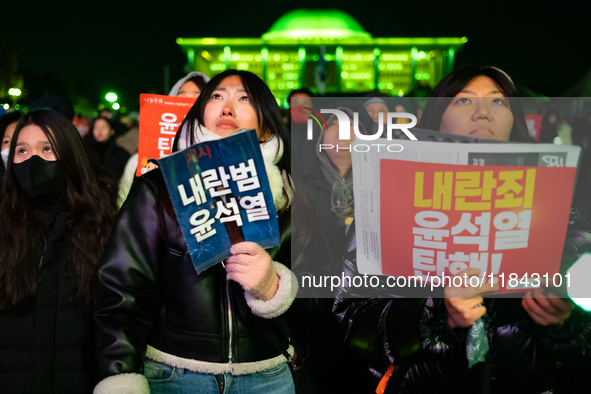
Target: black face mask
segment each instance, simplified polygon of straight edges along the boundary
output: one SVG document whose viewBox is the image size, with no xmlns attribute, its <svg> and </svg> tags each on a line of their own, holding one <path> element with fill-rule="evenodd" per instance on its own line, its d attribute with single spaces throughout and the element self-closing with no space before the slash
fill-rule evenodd
<svg viewBox="0 0 591 394">
<path fill-rule="evenodd" d="M 65 178 L 58 162 L 59 161 L 46 161 L 37 155 L 33 155 L 32 157 L 21 163 L 13 163 L 13 170 L 16 177 L 17 181 L 22 188 L 26 196 L 36 203 L 42 206 L 56 202 L 62 195 L 65 192 L 66 186 Z"/>
</svg>

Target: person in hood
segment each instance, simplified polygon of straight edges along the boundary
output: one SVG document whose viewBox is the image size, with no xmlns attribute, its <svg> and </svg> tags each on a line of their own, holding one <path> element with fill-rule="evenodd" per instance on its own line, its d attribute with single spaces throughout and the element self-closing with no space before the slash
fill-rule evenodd
<svg viewBox="0 0 591 394">
<path fill-rule="evenodd" d="M 116 202 L 117 183 L 112 174 L 90 160 L 78 131 L 69 120 L 53 110 L 37 110 L 27 114 L 17 124 L 9 151 L 7 169 L 0 204 L 0 312 L 0 391 L 4 393 L 91 393 L 99 378 L 96 354 L 95 327 L 92 320 L 93 315 L 98 264 L 106 244 L 117 209 Z"/>
<path fill-rule="evenodd" d="M 190 73 L 186 76 L 175 83 L 168 95 L 171 96 L 183 97 L 192 98 L 198 98 L 200 94 L 205 88 L 206 85 L 209 81 L 209 77 L 202 73 L 194 71 Z"/>
<path fill-rule="evenodd" d="M 290 149 L 287 133 L 274 97 L 263 81 L 253 73 L 237 70 L 227 70 L 212 78 L 179 128 L 173 147 L 173 153 L 199 142 L 222 138 L 244 129 L 256 129 L 279 219 L 281 246 L 266 250 L 253 242 L 238 242 L 231 247 L 231 258 L 197 274 L 170 200 L 161 170 L 154 169 L 136 180 L 125 203 L 122 207 L 99 271 L 96 321 L 100 331 L 98 343 L 100 370 L 104 378 L 95 389 L 96 394 L 116 392 L 125 393 L 217 393 L 221 392 L 252 393 L 294 393 L 294 384 L 285 355 L 291 358 L 295 350 L 288 340 L 291 331 L 306 313 L 305 306 L 308 300 L 291 298 L 291 287 L 298 288 L 290 270 L 289 209 L 291 204 Z M 263 324 L 277 329 L 277 343 L 273 342 L 262 328 Z"/>
<path fill-rule="evenodd" d="M 355 138 L 354 127 L 354 112 L 351 108 L 333 103 L 332 107 L 347 114 L 350 139 L 339 140 L 339 119 L 332 113 L 326 120 L 327 127 L 323 126 L 314 143 L 315 157 L 310 157 L 305 160 L 306 164 L 301 170 L 302 186 L 316 213 L 316 219 L 312 237 L 293 267 L 295 271 L 315 278 L 340 274 L 341 263 L 348 229 L 354 218 L 354 204 L 351 145 Z M 328 306 L 320 328 L 316 330 L 310 340 L 311 353 L 307 360 L 312 378 L 320 392 L 365 392 L 368 384 L 367 377 L 367 362 L 364 357 L 355 353 L 346 346 L 337 322 L 333 317 Z M 322 297 L 321 304 L 325 302 L 331 304 L 335 294 L 329 289 L 310 289 L 308 296 Z M 366 134 L 364 123 L 359 121 L 358 128 L 361 133 Z"/>
<path fill-rule="evenodd" d="M 292 137 L 292 142 L 298 151 L 298 160 L 294 159 L 305 193 L 316 210 L 318 218 L 317 229 L 318 234 L 308 248 L 308 258 L 316 275 L 326 275 L 340 272 L 341 263 L 339 257 L 342 253 L 348 228 L 354 217 L 354 202 L 351 145 L 355 138 L 355 126 L 361 134 L 367 134 L 367 130 L 372 124 L 369 115 L 359 120 L 358 125 L 354 125 L 355 113 L 361 115 L 362 107 L 351 101 L 340 100 L 332 103 L 328 108 L 339 110 L 347 115 L 348 123 L 349 139 L 339 139 L 339 120 L 336 115 L 330 114 L 323 123 L 318 134 L 313 135 L 313 140 L 309 143 Z M 324 250 L 328 255 L 319 259 L 319 250 Z M 328 251 L 325 247 L 324 240 L 329 244 Z"/>
<path fill-rule="evenodd" d="M 129 139 L 132 137 L 127 134 L 133 134 L 133 138 L 135 142 L 135 151 L 130 153 L 132 154 L 124 168 L 120 183 L 120 192 L 119 205 L 122 205 L 128 194 L 134 180 L 139 161 L 137 147 L 139 140 L 139 127 L 136 127 L 123 136 L 118 139 L 118 143 L 122 146 L 121 139 Z M 186 97 L 189 98 L 198 98 L 205 87 L 209 79 L 205 74 L 198 72 L 192 72 L 187 75 L 175 83 L 168 96 Z M 142 168 L 142 174 L 154 168 L 154 165 L 148 166 Z M 155 157 L 147 160 L 152 160 L 156 161 Z"/>
<path fill-rule="evenodd" d="M 339 139 L 339 122 L 337 118 L 334 114 L 329 117 L 327 123 L 328 128 L 323 128 L 318 139 L 316 152 L 319 160 L 321 170 L 327 185 L 330 190 L 330 211 L 334 214 L 337 219 L 339 227 L 343 227 L 342 231 L 344 236 L 347 228 L 352 222 L 354 215 L 353 193 L 352 170 L 352 160 L 350 146 L 354 139 L 353 111 L 346 107 L 336 107 L 348 115 L 350 131 L 350 139 L 346 140 Z M 365 134 L 365 130 L 363 124 L 359 124 L 360 132 Z"/>
</svg>

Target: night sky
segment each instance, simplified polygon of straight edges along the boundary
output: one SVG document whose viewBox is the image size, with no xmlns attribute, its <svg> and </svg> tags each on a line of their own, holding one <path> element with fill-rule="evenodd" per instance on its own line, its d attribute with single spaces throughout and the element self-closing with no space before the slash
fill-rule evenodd
<svg viewBox="0 0 591 394">
<path fill-rule="evenodd" d="M 103 1 L 99 3 L 72 1 L 4 1 L 0 11 L 0 37 L 3 47 L 17 53 L 19 70 L 25 79 L 24 105 L 46 93 L 64 94 L 76 102 L 84 98 L 94 106 L 105 91 L 118 91 L 122 105 L 137 106 L 139 92 L 164 93 L 164 67 L 169 64 L 171 84 L 184 75 L 182 68 L 187 59 L 175 42 L 176 37 L 261 37 L 282 14 L 297 8 L 337 8 L 350 14 L 374 37 L 468 37 L 469 41 L 456 56 L 456 67 L 466 65 L 494 65 L 506 70 L 515 82 L 548 96 L 558 96 L 585 75 L 591 67 L 591 6 L 586 9 L 566 7 L 567 2 L 522 4 L 518 1 L 463 2 L 403 1 L 367 1 L 352 2 L 300 1 L 296 2 L 198 1 L 144 1 L 140 3 Z"/>
</svg>

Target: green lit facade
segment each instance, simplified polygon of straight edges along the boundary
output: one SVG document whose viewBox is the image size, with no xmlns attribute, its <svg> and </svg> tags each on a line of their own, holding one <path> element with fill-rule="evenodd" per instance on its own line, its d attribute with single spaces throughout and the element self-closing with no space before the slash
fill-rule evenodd
<svg viewBox="0 0 591 394">
<path fill-rule="evenodd" d="M 425 86 L 434 87 L 442 77 L 453 69 L 454 55 L 468 40 L 464 38 L 374 38 L 359 25 L 350 15 L 338 10 L 295 10 L 284 15 L 275 22 L 269 31 L 258 38 L 178 38 L 177 42 L 187 55 L 189 69 L 202 72 L 210 76 L 230 68 L 247 70 L 256 74 L 266 82 L 281 105 L 286 106 L 286 98 L 291 90 L 306 86 L 318 94 L 315 74 L 320 57 L 324 52 L 326 77 L 325 92 L 330 94 L 378 91 L 392 95 L 403 95 Z"/>
</svg>

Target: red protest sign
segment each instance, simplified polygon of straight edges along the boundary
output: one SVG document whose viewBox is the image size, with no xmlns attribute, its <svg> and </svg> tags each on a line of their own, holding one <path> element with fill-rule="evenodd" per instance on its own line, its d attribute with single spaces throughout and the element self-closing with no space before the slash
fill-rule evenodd
<svg viewBox="0 0 591 394">
<path fill-rule="evenodd" d="M 146 170 L 149 159 L 159 159 L 168 155 L 171 153 L 173 141 L 177 131 L 185 116 L 188 112 L 195 102 L 196 98 L 186 98 L 152 94 L 140 94 L 140 107 L 138 161 L 137 176 L 141 176 Z"/>
<path fill-rule="evenodd" d="M 525 116 L 528 129 L 529 133 L 535 140 L 539 142 L 542 123 L 543 119 L 543 115 L 537 114 L 526 114 Z"/>
<path fill-rule="evenodd" d="M 558 272 L 566 235 L 576 168 L 570 167 L 471 166 L 414 162 L 394 160 L 381 160 L 381 195 L 380 218 L 382 269 L 384 274 L 395 276 L 419 276 L 428 281 L 437 276 L 452 276 L 469 267 L 480 268 L 485 281 L 499 283 L 502 292 L 513 292 L 535 287 L 535 283 L 556 284 L 552 276 Z"/>
</svg>

